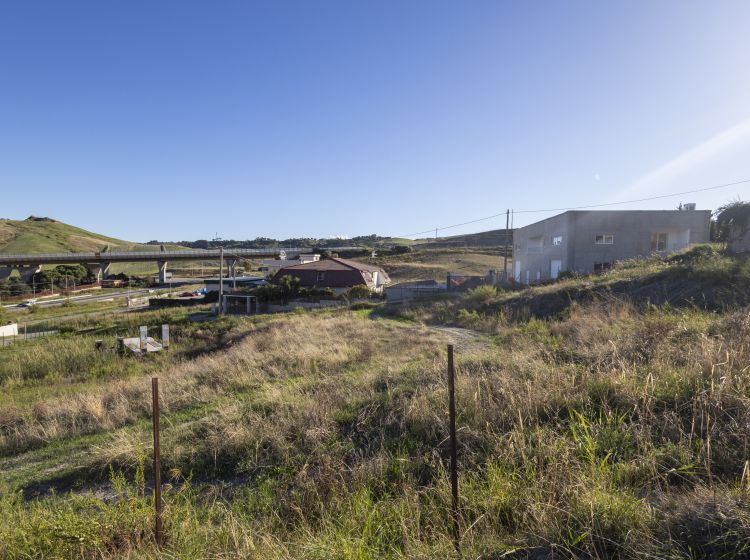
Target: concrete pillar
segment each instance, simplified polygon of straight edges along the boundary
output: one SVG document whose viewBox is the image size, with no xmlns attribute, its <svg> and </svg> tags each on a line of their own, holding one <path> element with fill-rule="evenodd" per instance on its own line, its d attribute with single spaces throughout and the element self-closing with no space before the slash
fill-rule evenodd
<svg viewBox="0 0 750 560">
<path fill-rule="evenodd" d="M 157 261 L 158 270 L 159 282 L 163 284 L 167 282 L 167 261 Z"/>
<path fill-rule="evenodd" d="M 42 271 L 41 265 L 26 265 L 24 266 L 19 266 L 18 269 L 22 280 L 27 284 L 31 286 L 32 284 L 34 274 Z"/>
<path fill-rule="evenodd" d="M 94 278 L 94 283 L 100 283 L 102 276 L 102 267 L 101 263 L 88 263 L 83 266 L 88 270 L 90 275 Z"/>
<path fill-rule="evenodd" d="M 237 259 L 231 259 L 227 258 L 225 260 L 227 264 L 228 270 L 228 277 L 230 278 L 234 278 L 235 276 L 236 269 Z"/>
<path fill-rule="evenodd" d="M 101 269 L 102 273 L 102 279 L 107 279 L 109 278 L 110 270 L 111 263 L 105 261 L 100 264 Z"/>
<path fill-rule="evenodd" d="M 11 274 L 13 270 L 13 267 L 0 267 L 0 280 L 4 280 L 10 277 Z"/>
</svg>

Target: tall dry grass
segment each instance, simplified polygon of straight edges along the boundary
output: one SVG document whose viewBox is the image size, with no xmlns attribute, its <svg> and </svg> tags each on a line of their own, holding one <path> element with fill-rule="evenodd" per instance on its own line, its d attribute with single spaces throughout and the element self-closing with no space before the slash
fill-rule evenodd
<svg viewBox="0 0 750 560">
<path fill-rule="evenodd" d="M 686 558 L 747 556 L 750 533 L 746 461 L 750 459 L 746 431 L 750 416 L 750 319 L 747 308 L 723 314 L 632 305 L 619 299 L 574 306 L 557 320 L 494 318 L 490 336 L 457 345 L 462 531 L 466 557 Z M 169 553 L 176 557 L 334 558 L 431 558 L 451 555 L 448 478 L 445 471 L 446 402 L 444 334 L 416 325 L 374 320 L 349 312 L 286 316 L 256 329 L 227 350 L 168 368 L 162 375 L 164 464 L 173 478 L 167 489 Z M 44 399 L 31 414 L 2 410 L 5 454 L 28 445 L 63 445 L 85 433 L 103 434 L 75 462 L 80 478 L 105 476 L 110 465 L 133 478 L 131 498 L 107 496 L 108 484 L 94 486 L 105 496 L 49 497 L 29 502 L 7 496 L 1 501 L 0 556 L 19 557 L 43 553 L 85 557 L 152 557 L 147 491 L 136 491 L 149 448 L 147 379 L 127 379 L 83 392 L 74 399 Z M 70 537 L 92 518 L 99 527 L 70 549 Z M 57 517 L 65 520 L 55 533 L 50 526 Z M 38 456 L 30 450 L 22 456 L 33 462 Z"/>
</svg>

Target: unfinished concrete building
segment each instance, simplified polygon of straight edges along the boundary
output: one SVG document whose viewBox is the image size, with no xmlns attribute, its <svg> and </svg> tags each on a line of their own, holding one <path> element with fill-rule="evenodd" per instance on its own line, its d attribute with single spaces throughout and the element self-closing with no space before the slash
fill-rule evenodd
<svg viewBox="0 0 750 560">
<path fill-rule="evenodd" d="M 685 248 L 692 244 L 709 242 L 710 210 L 695 210 L 693 205 L 687 205 L 685 210 L 589 211 L 569 211 L 519 229 L 514 232 L 513 275 L 517 282 L 530 283 L 557 278 L 562 271 L 572 271 L 583 274 L 605 270 L 612 266 L 614 262 L 656 253 L 665 255 Z"/>
</svg>

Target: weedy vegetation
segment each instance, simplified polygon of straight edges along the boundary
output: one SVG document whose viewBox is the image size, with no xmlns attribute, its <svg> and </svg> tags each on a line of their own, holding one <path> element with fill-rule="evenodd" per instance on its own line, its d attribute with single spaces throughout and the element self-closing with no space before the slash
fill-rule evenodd
<svg viewBox="0 0 750 560">
<path fill-rule="evenodd" d="M 458 332 L 456 343 L 462 547 L 465 558 L 737 558 L 750 556 L 750 473 L 747 428 L 750 422 L 750 316 L 745 298 L 750 270 L 745 262 L 704 248 L 669 259 L 627 263 L 601 277 L 573 279 L 517 292 L 480 290 L 461 298 L 390 310 L 373 307 L 193 323 L 169 356 L 96 358 L 63 346 L 81 335 L 37 340 L 33 347 L 48 365 L 34 375 L 31 360 L 14 355 L 20 347 L 2 350 L 2 401 L 0 405 L 0 558 L 449 558 L 455 555 L 451 541 L 450 484 L 447 475 L 445 345 Z M 160 551 L 153 546 L 149 375 L 158 372 L 161 378 L 166 546 Z M 681 278 L 681 296 L 640 297 Z M 190 349 L 202 337 L 211 342 L 197 353 Z"/>
</svg>

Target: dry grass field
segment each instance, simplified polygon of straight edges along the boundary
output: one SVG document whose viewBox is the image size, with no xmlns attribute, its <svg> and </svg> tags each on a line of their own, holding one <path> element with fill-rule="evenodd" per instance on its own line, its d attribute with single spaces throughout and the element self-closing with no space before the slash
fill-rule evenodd
<svg viewBox="0 0 750 560">
<path fill-rule="evenodd" d="M 750 315 L 740 303 L 719 309 L 693 301 L 655 303 L 611 293 L 612 286 L 636 276 L 631 265 L 604 277 L 572 281 L 579 289 L 610 286 L 610 295 L 577 300 L 553 315 L 512 312 L 514 300 L 532 297 L 529 291 L 498 294 L 483 290 L 458 299 L 393 310 L 339 310 L 206 323 L 179 340 L 183 350 L 151 360 L 75 354 L 72 337 L 41 340 L 28 347 L 50 364 L 30 376 L 31 360 L 0 366 L 0 558 L 262 558 L 295 559 L 454 558 L 450 534 L 450 487 L 446 469 L 447 404 L 445 344 L 456 339 L 462 544 L 464 558 L 738 558 L 750 555 L 750 501 L 747 428 L 750 422 Z M 166 545 L 160 552 L 153 545 L 150 479 L 150 374 L 161 377 Z M 698 262 L 642 262 L 642 277 L 692 270 L 705 292 L 746 281 L 744 264 L 716 255 Z M 190 344 L 210 339 L 201 352 L 190 353 Z M 548 286 L 535 289 L 542 298 L 556 290 Z"/>
<path fill-rule="evenodd" d="M 407 281 L 431 279 L 445 282 L 447 274 L 451 272 L 469 275 L 484 275 L 491 269 L 502 271 L 503 267 L 503 258 L 500 249 L 479 248 L 461 249 L 422 249 L 416 248 L 414 252 L 398 255 L 390 255 L 377 258 L 377 264 L 381 265 L 388 273 L 394 283 Z M 508 271 L 512 270 L 511 258 L 508 258 Z"/>
</svg>

